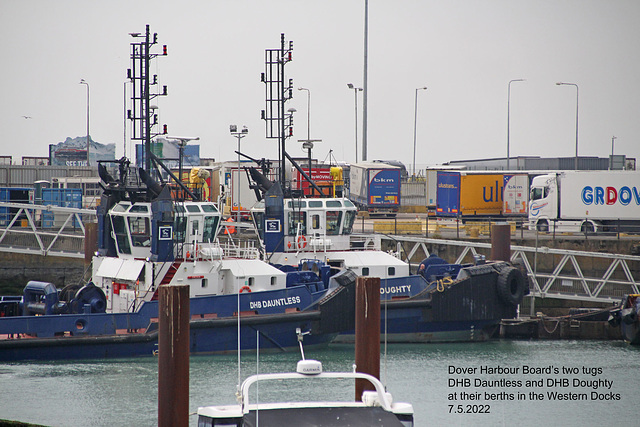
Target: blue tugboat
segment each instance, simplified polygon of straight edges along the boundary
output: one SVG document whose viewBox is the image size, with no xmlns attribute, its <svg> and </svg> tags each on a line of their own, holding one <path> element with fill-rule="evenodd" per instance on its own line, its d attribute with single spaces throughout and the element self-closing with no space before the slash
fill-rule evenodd
<svg viewBox="0 0 640 427">
<path fill-rule="evenodd" d="M 125 159 L 119 161 L 117 179 L 112 177 L 101 163 L 99 169 L 105 190 L 98 211 L 98 250 L 93 259 L 91 280 L 83 286 L 68 286 L 60 291 L 51 283 L 28 282 L 22 298 L 3 299 L 0 306 L 0 361 L 102 358 L 153 355 L 157 345 L 158 290 L 161 286 L 178 283 L 190 285 L 190 348 L 192 353 L 223 353 L 243 350 L 255 349 L 255 330 L 263 337 L 262 350 L 298 347 L 296 328 L 308 333 L 307 342 L 311 345 L 327 344 L 340 332 L 353 327 L 354 274 L 347 271 L 332 276 L 329 267 L 320 265 L 312 271 L 284 272 L 260 260 L 257 249 L 247 246 L 223 246 L 218 243 L 221 214 L 213 203 L 201 201 L 192 193 L 188 200 L 174 198 L 168 185 L 161 186 L 152 180 L 143 169 L 131 168 Z"/>
<path fill-rule="evenodd" d="M 497 329 L 501 320 L 516 317 L 518 305 L 529 291 L 527 274 L 507 262 L 486 262 L 480 259 L 474 264 L 449 264 L 439 258 L 439 264 L 429 265 L 433 260 L 423 260 L 424 268 L 412 276 L 408 264 L 392 254 L 380 250 L 380 235 L 357 235 L 352 232 L 357 210 L 351 201 L 342 197 L 314 198 L 301 198 L 283 197 L 280 186 L 262 178 L 259 186 L 265 190 L 263 199 L 251 211 L 263 245 L 265 259 L 285 272 L 296 269 L 303 260 L 313 260 L 341 270 L 349 270 L 360 276 L 381 277 L 382 328 L 388 342 L 430 342 L 481 341 L 489 339 Z M 340 334 L 336 340 L 342 342 L 352 342 L 354 338 L 351 331 Z M 252 170 L 252 177 L 260 173 L 256 170 Z"/>
</svg>

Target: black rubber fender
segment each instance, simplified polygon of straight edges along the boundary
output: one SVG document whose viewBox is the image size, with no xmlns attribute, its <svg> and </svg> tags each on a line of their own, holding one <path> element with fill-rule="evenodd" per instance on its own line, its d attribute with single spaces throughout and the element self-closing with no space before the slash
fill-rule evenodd
<svg viewBox="0 0 640 427">
<path fill-rule="evenodd" d="M 521 303 L 524 295 L 525 281 L 522 273 L 518 268 L 510 267 L 502 270 L 500 273 L 497 280 L 497 291 L 498 295 L 506 304 L 517 305 Z"/>
<path fill-rule="evenodd" d="M 638 320 L 638 314 L 634 311 L 636 310 L 631 309 L 630 311 L 622 315 L 622 320 L 625 324 L 630 325 L 634 323 Z"/>
</svg>

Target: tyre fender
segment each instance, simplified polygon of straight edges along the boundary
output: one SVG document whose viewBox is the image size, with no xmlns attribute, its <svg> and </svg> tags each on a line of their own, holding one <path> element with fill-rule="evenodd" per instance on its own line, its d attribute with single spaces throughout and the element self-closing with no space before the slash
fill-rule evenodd
<svg viewBox="0 0 640 427">
<path fill-rule="evenodd" d="M 524 295 L 525 281 L 522 272 L 518 269 L 514 267 L 509 267 L 500 272 L 497 281 L 497 294 L 504 303 L 512 305 L 517 305 L 521 303 Z"/>
</svg>

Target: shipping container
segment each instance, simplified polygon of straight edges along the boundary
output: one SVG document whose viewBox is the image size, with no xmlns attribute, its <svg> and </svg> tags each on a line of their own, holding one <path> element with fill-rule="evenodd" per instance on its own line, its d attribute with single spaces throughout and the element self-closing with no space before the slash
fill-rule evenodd
<svg viewBox="0 0 640 427">
<path fill-rule="evenodd" d="M 83 205 L 82 188 L 76 188 L 68 189 L 60 188 L 42 188 L 42 204 L 47 205 L 80 209 Z M 67 213 L 56 213 L 48 211 L 42 211 L 41 220 L 42 227 L 47 228 L 59 227 L 63 225 L 69 214 Z M 76 217 L 69 225 L 75 228 L 80 225 Z"/>
<path fill-rule="evenodd" d="M 0 188 L 0 202 L 24 204 L 30 203 L 30 188 L 8 187 Z M 18 212 L 20 208 L 6 207 L 2 206 L 0 209 L 0 225 L 7 226 Z M 26 215 L 22 214 L 17 221 L 19 221 L 18 225 L 21 225 L 23 220 L 27 219 Z"/>
</svg>

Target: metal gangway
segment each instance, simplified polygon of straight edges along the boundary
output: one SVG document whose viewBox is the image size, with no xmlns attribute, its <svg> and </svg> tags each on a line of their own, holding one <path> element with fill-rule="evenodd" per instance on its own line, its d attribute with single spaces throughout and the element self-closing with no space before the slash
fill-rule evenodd
<svg viewBox="0 0 640 427">
<path fill-rule="evenodd" d="M 511 262 L 523 264 L 531 280 L 530 296 L 572 300 L 617 303 L 627 294 L 638 294 L 640 289 L 640 256 L 550 248 L 545 246 L 534 247 L 511 245 Z M 405 236 L 399 235 L 384 235 L 381 239 L 394 241 L 402 249 L 406 259 L 411 259 L 421 248 L 425 255 L 429 255 L 427 245 L 450 246 L 457 246 L 458 257 L 454 263 L 468 262 L 475 256 L 488 253 L 491 247 L 489 243 Z M 550 269 L 541 268 L 542 264 L 554 266 Z"/>
<path fill-rule="evenodd" d="M 95 210 L 63 207 L 48 205 L 27 204 L 0 202 L 0 252 L 4 252 L 77 258 L 84 258 L 85 223 L 95 223 L 97 219 Z"/>
</svg>

